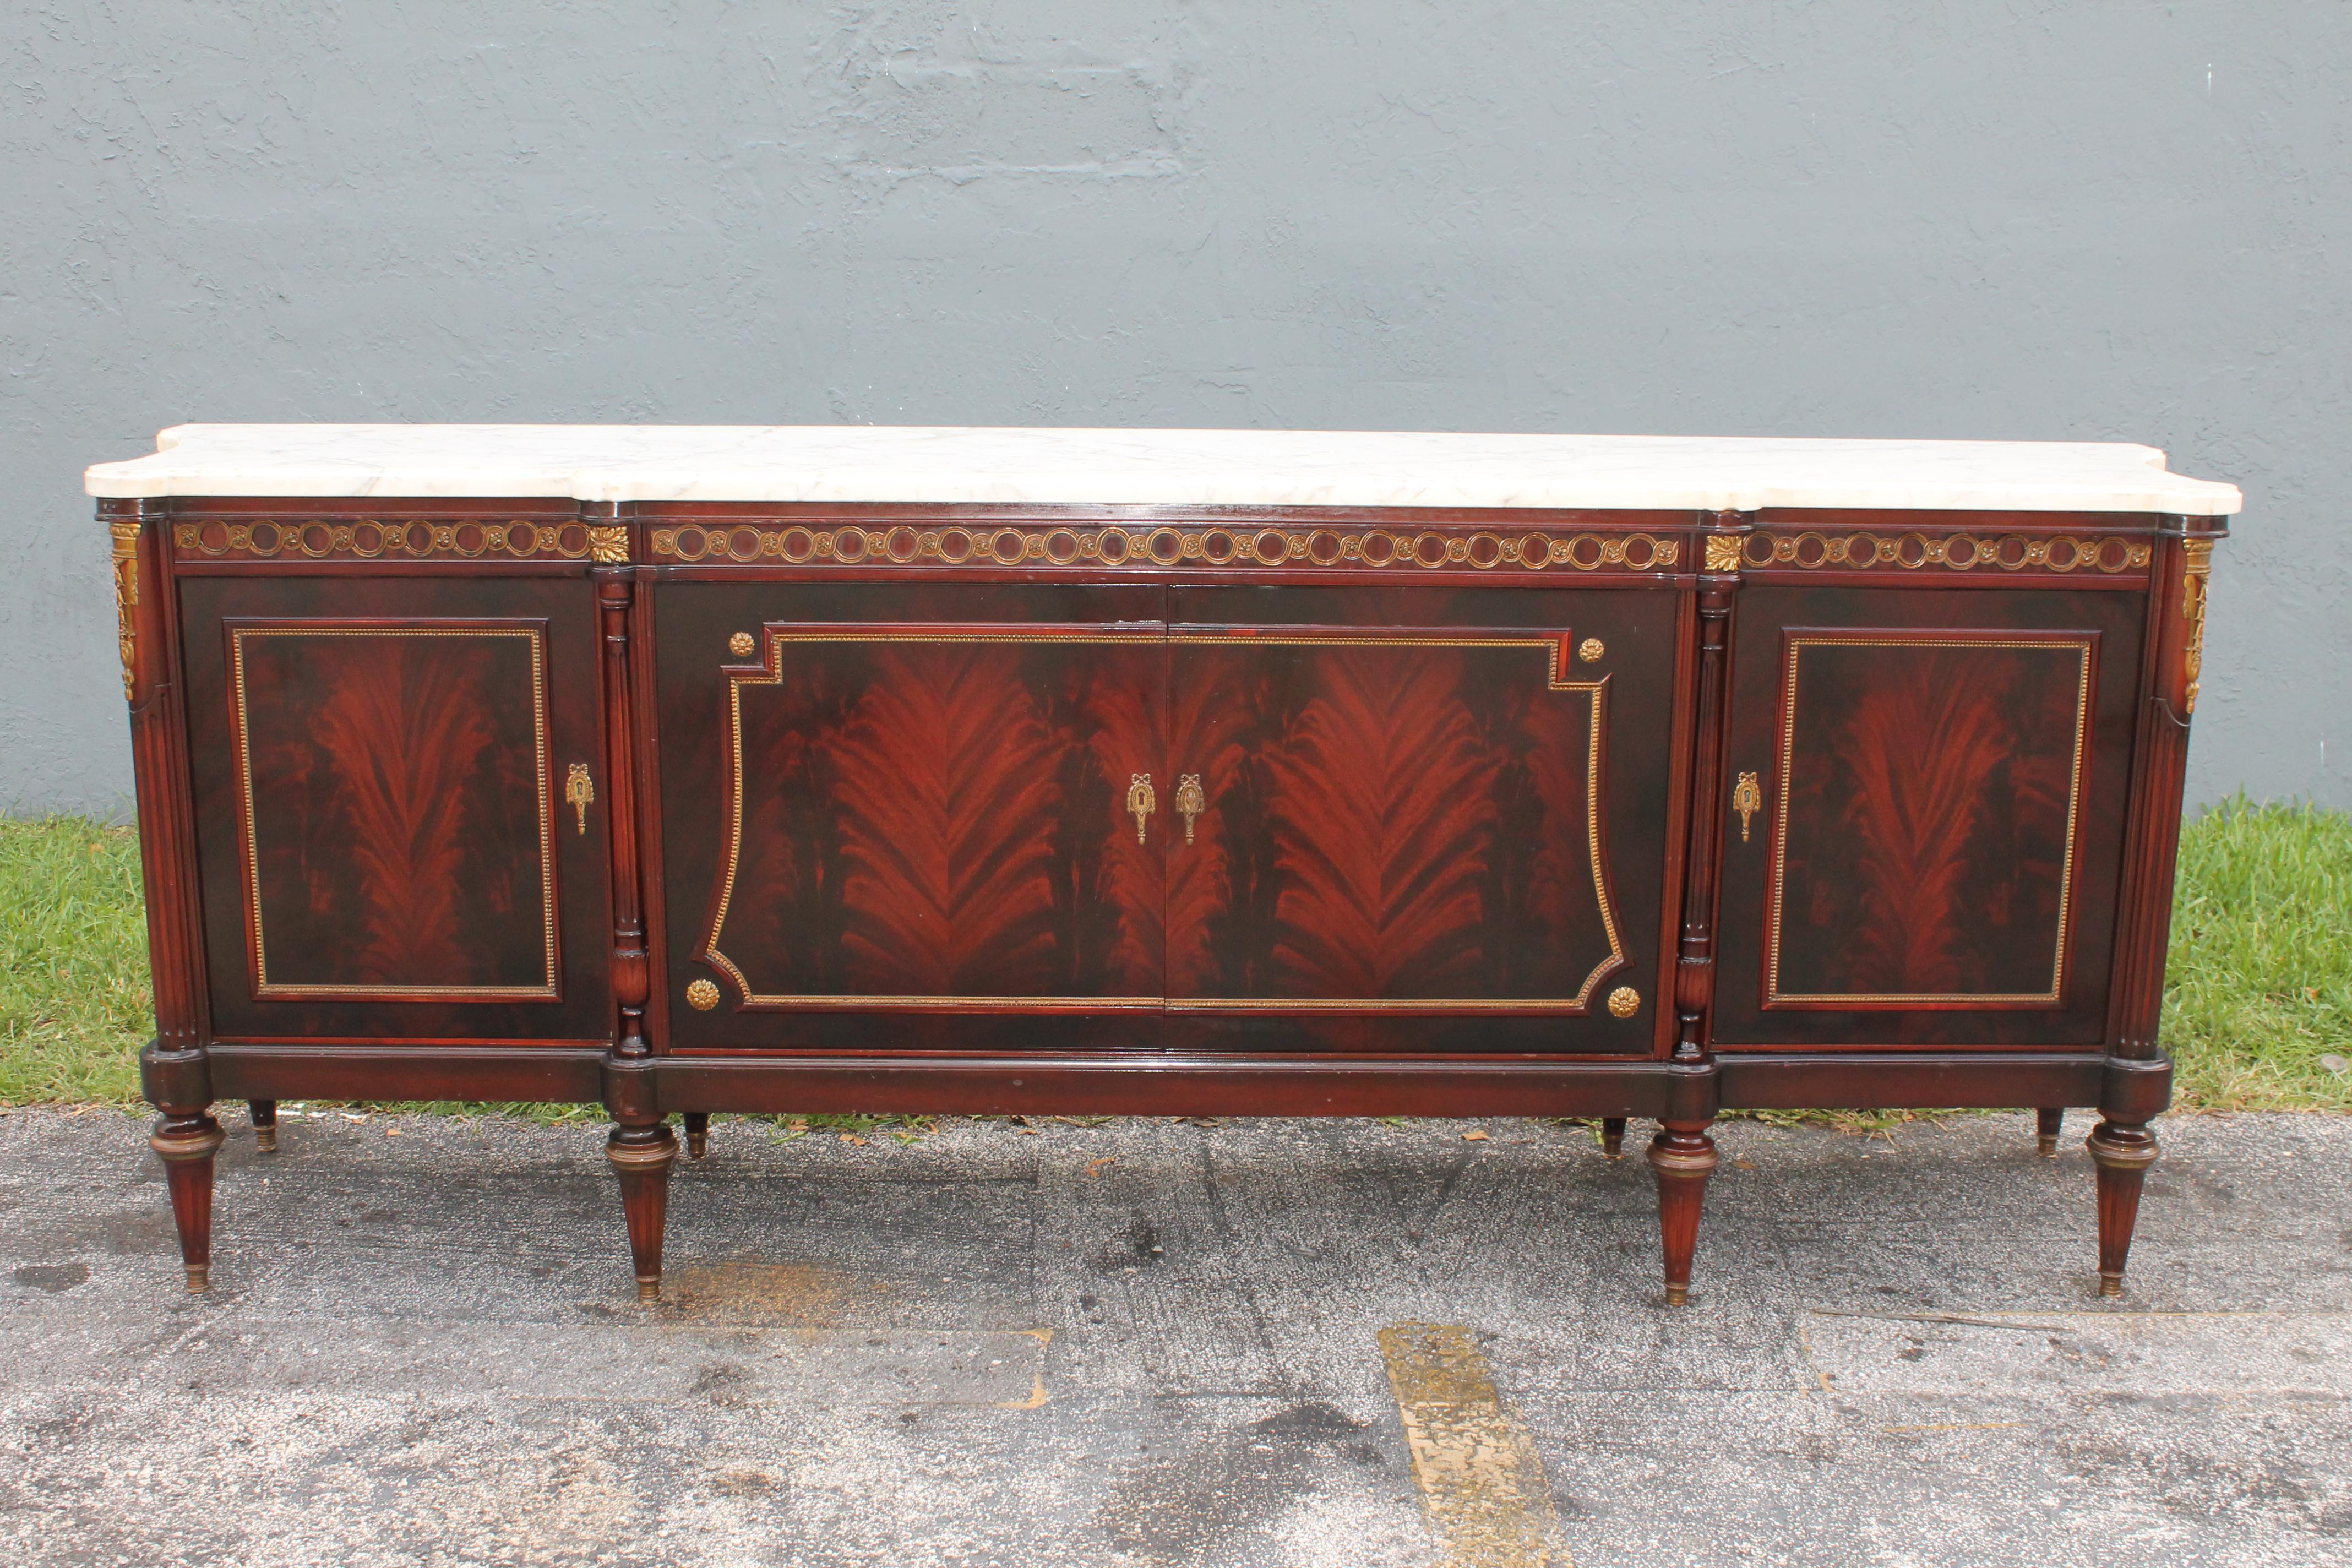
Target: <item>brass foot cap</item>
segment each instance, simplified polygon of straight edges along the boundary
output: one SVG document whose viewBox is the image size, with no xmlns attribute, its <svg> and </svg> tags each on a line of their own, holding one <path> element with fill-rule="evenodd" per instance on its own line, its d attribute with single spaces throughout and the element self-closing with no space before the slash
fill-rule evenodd
<svg viewBox="0 0 2352 1568">
<path fill-rule="evenodd" d="M 2039 1142 L 2039 1153 L 2042 1158 L 2055 1158 L 2057 1154 L 2057 1140 L 2053 1138 L 2041 1138 Z"/>
<path fill-rule="evenodd" d="M 1684 1306 L 1688 1304 L 1689 1297 L 1689 1287 L 1685 1284 L 1680 1285 L 1670 1283 L 1665 1286 L 1665 1303 L 1669 1306 Z"/>
<path fill-rule="evenodd" d="M 185 1272 L 187 1289 L 192 1292 L 199 1293 L 207 1292 L 209 1286 L 209 1265 L 186 1265 Z"/>
<path fill-rule="evenodd" d="M 2121 1274 L 2113 1275 L 2102 1274 L 2100 1283 L 2100 1295 L 2105 1298 L 2121 1297 L 2124 1293 L 2124 1279 Z"/>
<path fill-rule="evenodd" d="M 638 1298 L 641 1302 L 658 1301 L 660 1295 L 660 1282 L 657 1278 L 651 1279 L 640 1279 L 637 1282 Z"/>
<path fill-rule="evenodd" d="M 278 1147 L 277 1131 L 275 1128 L 256 1129 L 256 1144 L 257 1152 L 276 1152 Z"/>
<path fill-rule="evenodd" d="M 706 1157 L 708 1143 L 706 1136 L 689 1136 L 687 1146 L 688 1156 L 691 1160 L 699 1161 Z"/>
</svg>

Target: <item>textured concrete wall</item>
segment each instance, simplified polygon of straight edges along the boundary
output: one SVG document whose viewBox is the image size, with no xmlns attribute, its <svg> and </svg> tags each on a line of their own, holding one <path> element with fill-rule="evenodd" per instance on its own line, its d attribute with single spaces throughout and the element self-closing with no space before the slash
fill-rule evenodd
<svg viewBox="0 0 2352 1568">
<path fill-rule="evenodd" d="M 76 476 L 184 420 L 1098 423 L 2145 440 L 2183 471 L 2242 483 L 2250 506 L 2219 563 L 2191 789 L 2352 801 L 2352 633 L 2345 623 L 2352 316 L 2343 297 L 2352 217 L 2352 8 L 2305 4 L 1594 4 L 1045 0 L 1000 4 L 658 5 L 18 0 L 0 16 L 0 805 L 119 809 L 129 778 L 103 555 Z"/>
</svg>

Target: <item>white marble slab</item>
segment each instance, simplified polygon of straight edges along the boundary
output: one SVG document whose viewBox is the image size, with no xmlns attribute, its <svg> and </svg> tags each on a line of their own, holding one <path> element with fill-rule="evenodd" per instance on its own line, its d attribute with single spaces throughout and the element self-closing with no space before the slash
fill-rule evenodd
<svg viewBox="0 0 2352 1568">
<path fill-rule="evenodd" d="M 186 425 L 162 432 L 155 455 L 89 468 L 85 487 L 92 496 L 562 497 L 593 501 L 768 501 L 1506 508 L 1759 509 L 1771 507 L 2070 510 L 2221 515 L 2241 509 L 2238 489 L 2168 473 L 2163 452 L 2138 445 L 1298 431 L 821 426 Z"/>
</svg>

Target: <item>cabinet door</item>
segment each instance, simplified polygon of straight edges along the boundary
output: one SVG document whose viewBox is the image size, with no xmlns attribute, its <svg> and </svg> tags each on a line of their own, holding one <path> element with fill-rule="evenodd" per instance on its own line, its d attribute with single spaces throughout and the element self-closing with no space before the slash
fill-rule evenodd
<svg viewBox="0 0 2352 1568">
<path fill-rule="evenodd" d="M 1171 783 L 1160 773 L 1166 637 L 1158 590 L 685 583 L 662 585 L 656 606 L 671 1038 L 681 1046 L 771 1044 L 784 1037 L 755 1015 L 878 1010 L 946 1013 L 1158 1011 L 1161 994 L 1163 869 Z M 866 1039 L 818 1022 L 791 1033 L 793 1041 Z"/>
<path fill-rule="evenodd" d="M 1724 810 L 1721 963 L 1714 1036 L 1722 1044 L 2092 1044 L 2103 1038 L 2144 598 L 2124 591 L 1877 590 L 1755 586 L 1738 605 Z"/>
<path fill-rule="evenodd" d="M 1169 984 L 1171 1010 L 1212 1013 L 1538 1016 L 1542 1025 L 1513 1031 L 1507 1021 L 1448 1039 L 1465 1047 L 1645 1050 L 1654 1013 L 1659 907 L 1666 831 L 1674 648 L 1670 596 L 1601 591 L 1267 589 L 1180 589 L 1171 637 L 1171 773 L 1180 812 L 1198 810 L 1170 840 Z"/>
<path fill-rule="evenodd" d="M 221 1037 L 609 1039 L 610 931 L 597 654 L 589 587 L 582 579 L 373 580 L 205 576 L 179 584 L 213 1031 Z"/>
</svg>

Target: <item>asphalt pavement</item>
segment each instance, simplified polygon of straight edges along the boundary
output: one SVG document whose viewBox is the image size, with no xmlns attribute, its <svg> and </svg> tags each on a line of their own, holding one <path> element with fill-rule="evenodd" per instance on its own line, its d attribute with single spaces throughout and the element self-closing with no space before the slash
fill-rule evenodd
<svg viewBox="0 0 2352 1568">
<path fill-rule="evenodd" d="M 0 1548 L 25 1563 L 511 1563 L 1496 1568 L 1689 1564 L 2345 1564 L 2352 1542 L 2352 1120 L 2320 1117 L 2166 1118 L 2125 1299 L 2096 1298 L 2088 1117 L 2071 1117 L 2060 1159 L 2036 1156 L 2030 1115 L 1959 1116 L 1871 1137 L 1816 1127 L 1725 1125 L 1688 1309 L 1663 1306 L 1643 1123 L 1612 1163 L 1586 1128 L 1517 1121 L 949 1122 L 913 1144 L 727 1120 L 672 1183 L 666 1300 L 638 1305 L 600 1128 L 286 1110 L 278 1154 L 257 1154 L 240 1108 L 225 1111 L 212 1293 L 185 1293 L 145 1123 L 111 1112 L 0 1114 Z"/>
</svg>

